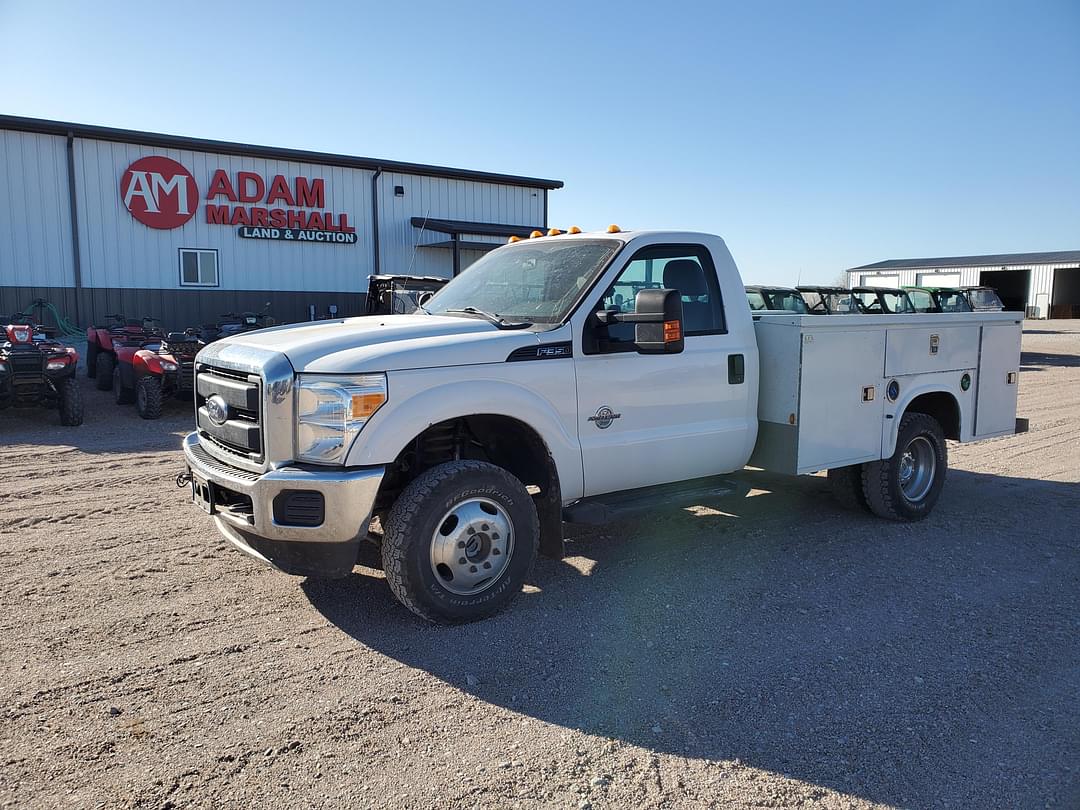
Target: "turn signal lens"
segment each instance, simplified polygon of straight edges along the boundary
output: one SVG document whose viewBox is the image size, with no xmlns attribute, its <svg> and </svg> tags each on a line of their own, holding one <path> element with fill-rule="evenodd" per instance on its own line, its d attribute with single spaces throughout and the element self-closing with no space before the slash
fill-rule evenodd
<svg viewBox="0 0 1080 810">
<path fill-rule="evenodd" d="M 384 403 L 386 398 L 383 392 L 374 393 L 354 394 L 351 399 L 351 414 L 353 419 L 366 419 L 376 412 L 380 406 Z"/>
<path fill-rule="evenodd" d="M 576 226 L 571 226 L 568 230 L 568 234 L 578 234 L 582 232 L 580 228 Z"/>
<path fill-rule="evenodd" d="M 544 234 L 539 230 L 535 230 L 530 233 L 530 238 L 535 238 L 542 237 Z"/>
<path fill-rule="evenodd" d="M 513 235 L 509 237 L 508 242 L 509 244 L 515 243 L 521 241 L 521 237 L 514 235 Z"/>
<path fill-rule="evenodd" d="M 621 232 L 621 228 L 615 224 L 610 224 L 606 229 L 608 233 L 617 233 Z"/>
<path fill-rule="evenodd" d="M 676 320 L 674 321 L 664 321 L 664 342 L 678 342 L 681 338 L 681 322 Z"/>
</svg>

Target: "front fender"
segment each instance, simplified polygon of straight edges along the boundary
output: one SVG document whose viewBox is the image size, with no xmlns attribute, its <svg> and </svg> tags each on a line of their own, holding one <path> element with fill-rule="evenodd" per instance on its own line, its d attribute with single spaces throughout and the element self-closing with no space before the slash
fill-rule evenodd
<svg viewBox="0 0 1080 810">
<path fill-rule="evenodd" d="M 350 450 L 346 464 L 350 466 L 374 466 L 391 464 L 413 439 L 433 424 L 456 418 L 477 415 L 497 415 L 515 419 L 531 427 L 545 443 L 556 465 L 564 502 L 578 498 L 583 495 L 583 474 L 580 449 L 576 436 L 567 432 L 566 425 L 576 425 L 575 419 L 561 416 L 555 404 L 531 389 L 513 382 L 490 379 L 448 382 L 408 393 L 409 385 L 398 386 L 391 383 L 389 400 L 365 426 Z M 406 390 L 404 399 L 397 400 L 397 393 Z"/>
</svg>

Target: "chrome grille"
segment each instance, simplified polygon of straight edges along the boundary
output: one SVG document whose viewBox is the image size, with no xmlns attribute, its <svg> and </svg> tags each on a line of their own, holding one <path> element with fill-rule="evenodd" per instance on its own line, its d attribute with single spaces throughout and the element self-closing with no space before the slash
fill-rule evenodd
<svg viewBox="0 0 1080 810">
<path fill-rule="evenodd" d="M 195 392 L 196 418 L 200 437 L 208 439 L 216 446 L 227 452 L 252 461 L 261 461 L 263 457 L 263 437 L 261 427 L 261 378 L 257 375 L 199 363 L 195 370 Z M 217 394 L 230 406 L 227 420 L 221 426 L 213 423 L 205 406 L 206 399 Z"/>
</svg>

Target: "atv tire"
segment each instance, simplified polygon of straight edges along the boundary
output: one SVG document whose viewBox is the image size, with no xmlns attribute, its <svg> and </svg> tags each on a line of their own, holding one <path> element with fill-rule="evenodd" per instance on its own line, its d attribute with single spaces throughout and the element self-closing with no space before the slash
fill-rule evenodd
<svg viewBox="0 0 1080 810">
<path fill-rule="evenodd" d="M 95 374 L 96 386 L 98 390 L 105 391 L 111 390 L 113 386 L 113 379 L 115 367 L 115 360 L 112 354 L 107 352 L 102 352 L 97 354 L 95 361 Z"/>
<path fill-rule="evenodd" d="M 162 408 L 162 391 L 160 378 L 152 376 L 146 376 L 138 380 L 136 385 L 135 398 L 136 409 L 140 417 L 147 420 L 157 419 L 161 416 Z"/>
<path fill-rule="evenodd" d="M 87 352 L 85 360 L 86 366 L 86 375 L 88 379 L 94 379 L 97 372 L 96 363 L 99 352 L 96 344 L 92 343 L 88 343 L 87 348 Z"/>
<path fill-rule="evenodd" d="M 498 612 L 516 597 L 530 573 L 538 553 L 539 523 L 535 506 L 523 483 L 504 469 L 482 461 L 464 460 L 440 464 L 415 478 L 398 497 L 386 519 L 382 545 L 382 562 L 387 581 L 395 597 L 412 611 L 426 620 L 439 623 L 470 622 Z"/>
<path fill-rule="evenodd" d="M 61 426 L 77 426 L 83 424 L 84 411 L 81 390 L 74 375 L 64 379 L 57 385 L 60 419 Z"/>
<path fill-rule="evenodd" d="M 134 399 L 134 392 L 123 386 L 122 379 L 119 367 L 114 367 L 112 373 L 112 388 L 114 395 L 114 400 L 117 405 L 124 405 L 131 404 Z"/>
</svg>

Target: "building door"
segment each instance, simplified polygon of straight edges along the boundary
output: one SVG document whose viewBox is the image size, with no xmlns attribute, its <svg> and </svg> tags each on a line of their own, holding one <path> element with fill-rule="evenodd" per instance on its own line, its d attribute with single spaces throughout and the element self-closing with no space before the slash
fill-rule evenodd
<svg viewBox="0 0 1080 810">
<path fill-rule="evenodd" d="M 928 272 L 917 274 L 917 286 L 942 287 L 959 287 L 961 284 L 961 273 L 949 273 Z"/>
<path fill-rule="evenodd" d="M 1015 270 L 1004 270 L 982 271 L 980 275 L 980 285 L 990 287 L 994 289 L 1003 303 L 1005 311 L 1012 311 L 1025 312 L 1029 301 L 1031 269 L 1017 269 Z"/>
<path fill-rule="evenodd" d="M 1054 270 L 1053 293 L 1050 308 L 1050 318 L 1080 318 L 1080 268 L 1070 268 Z"/>
<path fill-rule="evenodd" d="M 860 281 L 861 286 L 878 287 L 895 288 L 899 286 L 899 275 L 891 274 L 882 274 L 880 275 L 864 275 Z"/>
</svg>

